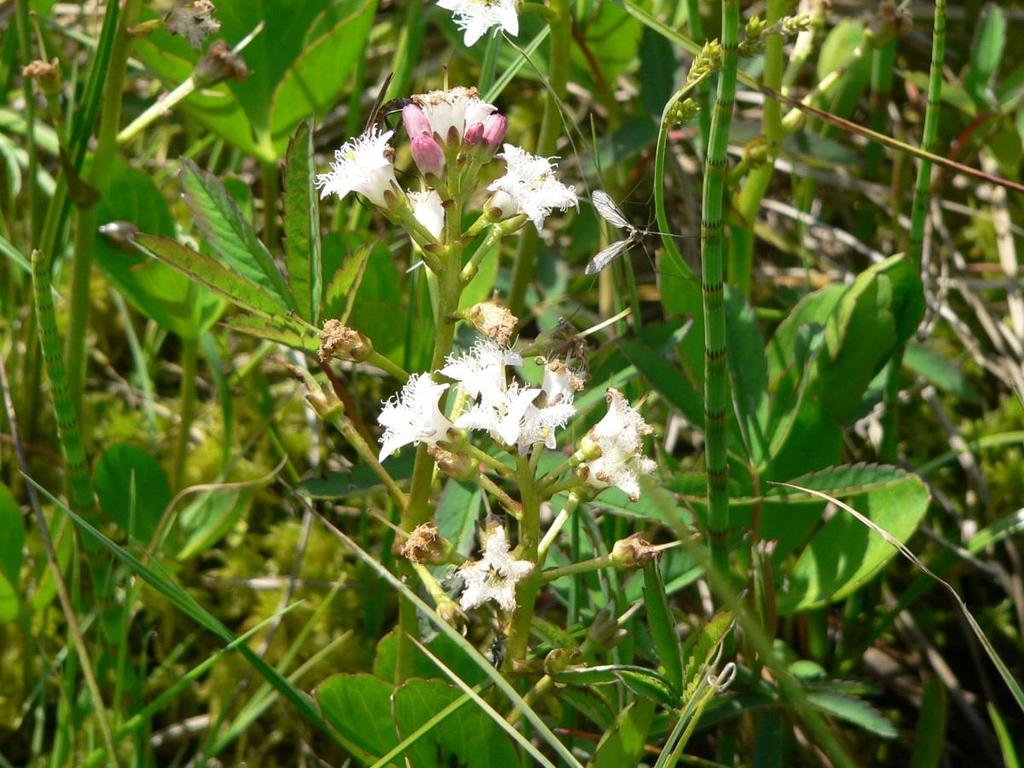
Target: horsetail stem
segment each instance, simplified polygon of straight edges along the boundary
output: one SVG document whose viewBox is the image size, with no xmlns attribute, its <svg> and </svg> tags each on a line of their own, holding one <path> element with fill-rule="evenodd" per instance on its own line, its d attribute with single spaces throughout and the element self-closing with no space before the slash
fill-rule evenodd
<svg viewBox="0 0 1024 768">
<path fill-rule="evenodd" d="M 78 512 L 91 510 L 93 504 L 93 490 L 76 411 L 70 396 L 61 341 L 57 325 L 51 286 L 50 263 L 39 250 L 34 250 L 31 257 L 33 289 L 40 347 L 46 372 L 50 382 L 50 394 L 58 429 L 58 435 L 66 465 L 67 494 L 72 508 Z"/>
<path fill-rule="evenodd" d="M 722 60 L 710 132 L 703 184 L 701 242 L 702 290 L 704 320 L 705 364 L 704 399 L 709 536 L 712 567 L 725 573 L 728 565 L 727 537 L 729 525 L 727 478 L 726 432 L 729 396 L 726 362 L 726 329 L 724 305 L 723 267 L 725 247 L 723 220 L 723 204 L 727 162 L 727 149 L 737 80 L 738 46 L 740 17 L 738 0 L 722 0 Z"/>
<path fill-rule="evenodd" d="M 925 118 L 922 139 L 922 149 L 930 153 L 934 153 L 937 139 L 945 49 L 945 0 L 936 0 L 933 27 L 933 40 Z M 919 269 L 921 265 L 924 234 L 930 195 L 932 164 L 930 160 L 922 158 L 919 164 L 912 205 L 911 216 L 909 255 L 914 265 Z"/>
</svg>

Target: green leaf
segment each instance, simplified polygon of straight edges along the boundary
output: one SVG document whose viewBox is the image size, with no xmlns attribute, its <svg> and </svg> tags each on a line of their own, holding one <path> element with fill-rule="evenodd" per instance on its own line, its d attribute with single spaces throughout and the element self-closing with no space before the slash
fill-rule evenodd
<svg viewBox="0 0 1024 768">
<path fill-rule="evenodd" d="M 449 479 L 445 485 L 437 505 L 435 516 L 435 523 L 441 536 L 451 543 L 457 552 L 464 556 L 468 556 L 474 546 L 476 526 L 484 496 L 479 488 Z"/>
<path fill-rule="evenodd" d="M 820 396 L 837 420 L 844 421 L 856 415 L 864 392 L 871 381 L 898 348 L 911 337 L 924 315 L 924 301 L 920 278 L 905 255 L 896 255 L 862 272 L 841 298 L 825 326 L 825 353 L 819 356 L 820 380 Z"/>
<path fill-rule="evenodd" d="M 931 347 L 911 342 L 906 345 L 903 362 L 908 369 L 921 376 L 940 390 L 951 393 L 968 402 L 978 402 L 978 394 L 959 365 Z"/>
<path fill-rule="evenodd" d="M 186 535 L 185 542 L 176 554 L 178 561 L 185 561 L 207 550 L 215 544 L 234 527 L 239 518 L 247 511 L 252 501 L 252 493 L 249 489 L 228 488 L 205 492 L 182 512 L 179 519 L 179 527 Z"/>
<path fill-rule="evenodd" d="M 320 347 L 320 337 L 312 329 L 299 324 L 289 317 L 272 318 L 256 315 L 236 316 L 228 319 L 225 324 L 232 329 L 245 334 L 277 342 L 310 354 L 316 354 Z"/>
<path fill-rule="evenodd" d="M 372 24 L 377 4 L 376 0 L 344 0 L 334 9 L 336 14 L 347 14 L 328 31 L 316 39 L 305 44 L 274 89 L 270 111 L 270 134 L 276 146 L 301 121 L 311 115 L 322 116 L 333 107 L 351 80 L 351 73 L 358 59 L 364 55 L 365 40 Z"/>
<path fill-rule="evenodd" d="M 785 768 L 792 765 L 793 751 L 793 731 L 781 712 L 771 711 L 764 714 L 757 732 L 752 758 L 752 768 Z"/>
<path fill-rule="evenodd" d="M 643 567 L 644 589 L 644 598 L 648 625 L 659 661 L 672 688 L 678 694 L 682 692 L 683 670 L 681 651 L 675 621 L 668 603 L 660 570 L 656 561 L 651 561 Z"/>
<path fill-rule="evenodd" d="M 806 695 L 809 702 L 817 708 L 884 738 L 894 738 L 899 735 L 895 726 L 876 709 L 863 701 L 835 691 L 816 691 L 810 690 Z"/>
<path fill-rule="evenodd" d="M 896 552 L 893 547 L 850 515 L 839 510 L 815 534 L 800 555 L 788 577 L 789 589 L 779 597 L 777 608 L 780 614 L 794 613 L 844 598 L 858 589 L 875 575 Z M 880 465 L 854 465 L 834 468 L 795 479 L 793 485 L 810 488 L 844 500 L 848 504 L 901 542 L 908 540 L 927 511 L 929 491 L 920 479 L 897 468 Z M 795 493 L 790 487 L 778 490 Z"/>
<path fill-rule="evenodd" d="M 376 756 L 384 755 L 397 741 L 391 710 L 392 685 L 370 674 L 360 673 L 356 674 L 337 674 L 324 681 L 315 691 L 316 700 L 324 717 L 346 740 L 369 755 Z"/>
<path fill-rule="evenodd" d="M 697 427 L 702 428 L 704 423 L 703 398 L 681 370 L 667 360 L 664 354 L 637 339 L 621 339 L 618 348 L 645 380 L 668 404 L 679 410 L 686 419 Z"/>
<path fill-rule="evenodd" d="M 620 712 L 612 729 L 606 732 L 599 743 L 591 764 L 592 768 L 616 768 L 639 765 L 644 757 L 644 749 L 653 718 L 654 708 L 649 702 L 641 701 L 630 703 Z"/>
<path fill-rule="evenodd" d="M 284 217 L 283 221 L 285 261 L 291 293 L 300 316 L 315 326 L 319 324 L 320 306 L 322 291 L 321 279 L 322 271 L 318 199 L 314 185 L 315 170 L 311 120 L 301 122 L 290 142 L 286 156 L 283 199 Z"/>
<path fill-rule="evenodd" d="M 166 472 L 152 455 L 140 447 L 126 443 L 117 443 L 106 448 L 95 464 L 93 483 L 102 508 L 124 532 L 144 543 L 150 542 L 162 515 L 171 502 L 172 494 Z"/>
<path fill-rule="evenodd" d="M 485 682 L 486 676 L 462 650 L 445 635 L 439 634 L 423 645 L 464 681 L 472 686 Z M 385 680 L 393 680 L 394 676 L 398 641 L 397 634 L 400 630 L 396 629 L 382 637 L 377 646 L 373 661 L 372 672 L 378 677 Z M 412 650 L 413 663 L 411 677 L 439 678 L 442 674 L 435 665 L 418 647 Z"/>
<path fill-rule="evenodd" d="M 25 532 L 24 523 L 21 512 L 14 497 L 5 485 L 0 484 L 0 623 L 10 621 L 18 617 L 20 602 L 19 576 L 23 561 L 23 551 Z"/>
<path fill-rule="evenodd" d="M 322 254 L 324 281 L 323 317 L 335 318 L 344 324 L 348 323 L 354 304 L 355 297 L 363 278 L 372 252 L 377 249 L 369 242 L 350 248 L 347 239 L 337 233 L 329 233 L 323 240 Z"/>
<path fill-rule="evenodd" d="M 223 307 L 222 302 L 200 286 L 162 263 L 145 257 L 124 244 L 115 243 L 97 232 L 94 242 L 94 251 L 98 265 L 120 292 L 134 307 L 166 329 L 185 339 L 195 339 L 215 322 Z M 109 172 L 104 178 L 96 217 L 101 225 L 122 222 L 132 225 L 139 231 L 164 236 L 173 236 L 175 229 L 166 201 L 149 176 L 116 158 Z"/>
<path fill-rule="evenodd" d="M 867 47 L 864 25 L 860 21 L 844 20 L 831 29 L 822 44 L 817 62 L 818 81 L 838 71 L 843 73 L 839 86 L 831 91 L 827 108 L 833 113 L 843 117 L 850 115 L 869 83 L 871 67 L 871 59 L 870 50 L 864 51 Z M 837 133 L 839 129 L 831 128 L 826 133 Z M 861 55 L 857 58 L 856 51 L 861 48 Z"/>
<path fill-rule="evenodd" d="M 937 677 L 929 677 L 925 684 L 922 692 L 920 710 L 915 730 L 915 740 L 909 768 L 938 768 L 946 751 L 946 736 L 948 705 L 948 695 L 944 684 Z"/>
<path fill-rule="evenodd" d="M 412 765 L 425 767 L 457 765 L 469 768 L 513 768 L 519 765 L 517 751 L 507 737 L 487 714 L 471 704 L 460 707 L 438 723 L 412 745 L 406 753 Z M 394 720 L 400 737 L 405 738 L 464 695 L 456 688 L 439 680 L 411 679 L 395 690 L 393 701 Z"/>
<path fill-rule="evenodd" d="M 732 614 L 722 611 L 713 616 L 686 639 L 682 651 L 684 662 L 684 680 L 686 687 L 682 696 L 682 702 L 688 702 L 694 696 L 708 667 L 716 656 L 719 645 L 732 628 L 734 621 Z"/>
<path fill-rule="evenodd" d="M 170 238 L 139 233 L 134 239 L 133 243 L 147 255 L 169 265 L 244 309 L 272 317 L 284 314 L 288 311 L 275 295 L 254 284 L 208 255 L 200 253 L 178 243 Z"/>
<path fill-rule="evenodd" d="M 292 310 L 296 309 L 286 282 L 265 245 L 260 241 L 221 181 L 211 174 L 201 170 L 189 158 L 182 158 L 182 169 L 179 176 L 183 192 L 182 197 L 207 242 L 225 265 L 278 299 L 282 306 Z"/>
<path fill-rule="evenodd" d="M 764 347 L 753 310 L 739 291 L 728 290 L 725 297 L 727 348 L 727 357 L 734 408 L 739 426 L 751 463 L 755 466 L 761 466 L 768 457 L 768 439 L 767 428 L 769 399 L 767 366 L 764 351 Z"/>
<path fill-rule="evenodd" d="M 558 673 L 554 676 L 557 682 L 579 686 L 602 685 L 621 683 L 634 692 L 669 707 L 674 706 L 677 699 L 665 677 L 649 669 L 633 665 L 600 665 L 568 669 Z"/>
<path fill-rule="evenodd" d="M 1003 59 L 1007 34 L 1007 23 L 1004 11 L 997 3 L 988 2 L 982 12 L 980 22 L 975 25 L 975 38 L 970 50 L 970 60 L 967 72 L 963 79 L 964 86 L 978 105 L 983 106 L 991 103 L 991 89 Z"/>
</svg>

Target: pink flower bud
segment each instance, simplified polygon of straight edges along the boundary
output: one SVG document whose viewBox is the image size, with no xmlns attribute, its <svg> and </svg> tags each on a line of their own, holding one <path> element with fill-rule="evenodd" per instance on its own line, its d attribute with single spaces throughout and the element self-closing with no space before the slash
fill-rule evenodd
<svg viewBox="0 0 1024 768">
<path fill-rule="evenodd" d="M 414 104 L 408 104 L 402 110 L 402 118 L 408 136 L 413 139 L 424 134 L 431 135 L 432 131 L 430 123 L 422 109 L 418 106 Z"/>
<path fill-rule="evenodd" d="M 477 122 L 468 127 L 465 132 L 463 139 L 464 143 L 470 146 L 474 146 L 482 143 L 485 129 L 484 123 L 480 122 Z"/>
<path fill-rule="evenodd" d="M 489 150 L 494 151 L 501 143 L 506 133 L 508 125 L 508 120 L 503 114 L 495 113 L 488 116 L 483 123 L 483 140 Z"/>
<path fill-rule="evenodd" d="M 445 166 L 444 154 L 440 145 L 428 134 L 420 134 L 412 139 L 411 146 L 412 157 L 417 167 L 422 174 L 440 176 Z"/>
</svg>

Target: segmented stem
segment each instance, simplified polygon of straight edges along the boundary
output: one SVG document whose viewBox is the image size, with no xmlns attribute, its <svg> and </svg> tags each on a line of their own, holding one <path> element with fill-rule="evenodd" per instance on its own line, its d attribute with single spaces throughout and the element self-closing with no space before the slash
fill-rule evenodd
<svg viewBox="0 0 1024 768">
<path fill-rule="evenodd" d="M 71 507 L 78 512 L 91 510 L 93 503 L 93 489 L 76 412 L 69 391 L 61 341 L 58 329 L 52 295 L 50 268 L 50 261 L 43 256 L 41 251 L 34 250 L 31 257 L 34 298 L 39 340 L 45 369 L 50 382 L 50 397 L 55 414 L 62 451 L 65 459 L 67 492 Z"/>
<path fill-rule="evenodd" d="M 922 149 L 929 153 L 934 153 L 937 140 L 945 49 L 945 0 L 936 0 L 935 5 L 933 28 L 933 40 L 926 111 L 922 139 Z M 910 243 L 908 253 L 913 263 L 919 268 L 921 264 L 925 226 L 929 204 L 932 169 L 932 161 L 922 158 L 919 164 L 911 211 Z"/>
<path fill-rule="evenodd" d="M 726 247 L 724 234 L 723 205 L 728 160 L 727 150 L 737 79 L 738 47 L 740 17 L 738 0 L 722 0 L 722 63 L 712 119 L 703 185 L 702 208 L 702 292 L 705 332 L 705 459 L 707 478 L 709 536 L 712 566 L 724 572 L 728 565 L 727 537 L 729 526 L 727 479 L 726 425 L 729 401 L 729 386 L 726 363 L 726 329 L 724 305 L 723 267 Z"/>
</svg>

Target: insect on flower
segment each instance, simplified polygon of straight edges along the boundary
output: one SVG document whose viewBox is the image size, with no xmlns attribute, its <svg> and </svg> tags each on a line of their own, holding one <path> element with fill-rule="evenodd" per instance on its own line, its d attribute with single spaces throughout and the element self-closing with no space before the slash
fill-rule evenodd
<svg viewBox="0 0 1024 768">
<path fill-rule="evenodd" d="M 607 192 L 599 189 L 593 192 L 591 201 L 598 214 L 607 222 L 619 230 L 624 230 L 627 236 L 623 239 L 615 242 L 598 252 L 588 263 L 585 269 L 585 274 L 593 276 L 599 273 L 618 256 L 627 251 L 635 245 L 641 243 L 644 237 L 654 235 L 665 235 L 661 232 L 634 226 Z M 670 237 L 685 238 L 689 236 L 669 235 Z"/>
</svg>

